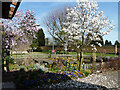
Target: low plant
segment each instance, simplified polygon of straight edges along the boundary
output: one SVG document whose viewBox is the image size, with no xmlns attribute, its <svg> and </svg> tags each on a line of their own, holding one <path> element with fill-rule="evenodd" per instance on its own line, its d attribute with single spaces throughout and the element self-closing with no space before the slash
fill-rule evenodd
<svg viewBox="0 0 120 90">
<path fill-rule="evenodd" d="M 10 64 L 14 64 L 14 58 L 8 56 L 6 57 L 5 58 L 6 62 L 8 62 Z"/>
<path fill-rule="evenodd" d="M 21 67 L 17 64 L 9 64 L 9 70 L 19 70 L 20 68 Z"/>
<path fill-rule="evenodd" d="M 90 73 L 91 75 L 91 71 L 87 70 L 89 71 L 82 70 L 82 71 L 77 70 L 73 70 L 71 71 L 61 71 L 61 73 L 66 75 L 70 77 L 71 78 L 75 79 L 85 77 L 89 75 Z"/>
<path fill-rule="evenodd" d="M 26 70 L 26 67 L 24 66 L 20 66 L 20 69 L 23 70 L 23 69 Z"/>
<path fill-rule="evenodd" d="M 40 73 L 42 72 L 38 70 L 35 70 L 31 72 L 26 72 L 22 74 L 21 73 L 18 77 L 17 75 L 15 83 L 18 89 L 19 88 L 34 88 L 38 86 L 43 87 L 45 86 L 43 85 L 49 84 L 47 85 L 54 83 L 58 83 L 62 81 L 66 81 L 70 79 L 67 75 L 63 74 L 53 73 L 48 73 L 50 72 L 44 73 L 45 72 Z"/>
</svg>

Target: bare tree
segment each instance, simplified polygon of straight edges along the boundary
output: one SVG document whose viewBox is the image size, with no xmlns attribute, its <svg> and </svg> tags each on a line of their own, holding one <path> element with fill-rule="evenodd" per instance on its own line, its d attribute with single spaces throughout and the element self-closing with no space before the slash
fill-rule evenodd
<svg viewBox="0 0 120 90">
<path fill-rule="evenodd" d="M 66 18 L 67 11 L 66 8 L 70 8 L 70 6 L 64 6 L 64 7 L 54 10 L 49 13 L 47 17 L 46 16 L 43 22 L 47 28 L 47 29 L 49 33 L 58 44 L 59 42 L 59 45 L 64 44 L 65 38 L 65 34 L 63 30 L 62 30 L 64 27 L 63 22 L 65 22 Z"/>
</svg>

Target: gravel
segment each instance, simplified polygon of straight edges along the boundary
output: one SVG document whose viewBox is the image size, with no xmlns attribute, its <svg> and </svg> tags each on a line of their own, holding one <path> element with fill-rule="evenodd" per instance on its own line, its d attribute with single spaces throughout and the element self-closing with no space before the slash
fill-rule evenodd
<svg viewBox="0 0 120 90">
<path fill-rule="evenodd" d="M 76 79 L 78 80 L 76 81 L 83 82 L 99 85 L 104 86 L 107 88 L 118 88 L 119 84 L 118 86 L 118 72 L 116 71 L 111 71 L 107 72 L 96 74 L 89 75 L 88 77 L 80 79 Z"/>
<path fill-rule="evenodd" d="M 119 87 L 118 84 L 118 72 L 116 71 L 109 71 L 107 72 L 95 74 L 92 74 L 85 78 L 79 78 L 76 80 L 69 80 L 66 82 L 55 84 L 49 85 L 51 86 L 45 86 L 48 88 L 101 88 L 107 90 L 109 88 L 118 88 Z"/>
</svg>

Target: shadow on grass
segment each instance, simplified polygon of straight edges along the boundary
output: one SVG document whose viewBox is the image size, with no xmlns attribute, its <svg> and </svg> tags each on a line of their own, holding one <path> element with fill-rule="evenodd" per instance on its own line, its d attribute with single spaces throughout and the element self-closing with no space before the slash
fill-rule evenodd
<svg viewBox="0 0 120 90">
<path fill-rule="evenodd" d="M 64 74 L 53 73 L 45 72 L 41 71 L 43 70 L 39 70 L 29 71 L 25 72 L 24 69 L 22 69 L 18 71 L 9 72 L 5 72 L 2 74 L 2 78 L 3 82 L 14 82 L 14 83 L 16 87 L 15 89 L 32 89 L 30 90 L 39 89 L 46 88 L 46 89 L 50 87 L 48 86 L 53 86 L 50 88 L 55 89 L 56 89 L 56 88 L 61 90 L 62 89 L 69 89 L 67 90 L 71 89 L 69 90 L 73 89 L 71 90 L 84 89 L 82 90 L 87 89 L 87 90 L 89 89 L 93 89 L 100 88 L 104 90 L 109 90 L 106 87 L 98 85 L 87 83 L 75 81 L 71 79 L 71 78 Z M 58 84 L 58 83 L 61 83 L 60 88 Z M 56 87 L 54 86 L 53 85 L 53 84 L 57 84 Z M 77 83 L 78 87 L 76 89 L 76 85 Z M 5 89 L 3 88 L 3 90 L 7 90 Z M 70 83 L 67 82 L 70 81 Z M 67 87 L 70 86 L 69 88 Z"/>
</svg>

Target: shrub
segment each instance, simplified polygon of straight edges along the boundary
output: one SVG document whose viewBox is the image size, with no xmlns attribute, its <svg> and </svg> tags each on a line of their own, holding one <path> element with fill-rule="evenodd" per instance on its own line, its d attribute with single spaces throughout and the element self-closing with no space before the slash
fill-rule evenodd
<svg viewBox="0 0 120 90">
<path fill-rule="evenodd" d="M 106 69 L 110 69 L 119 70 L 120 68 L 120 59 L 119 58 L 115 58 L 113 59 L 109 59 L 109 61 L 105 62 L 103 68 Z"/>
<path fill-rule="evenodd" d="M 6 61 L 12 64 L 14 64 L 14 58 L 6 56 L 8 57 L 4 58 L 6 59 Z"/>
<path fill-rule="evenodd" d="M 20 69 L 19 65 L 17 64 L 10 64 L 9 67 L 10 70 L 16 70 Z"/>
<path fill-rule="evenodd" d="M 20 66 L 20 70 L 23 70 L 24 69 L 25 71 L 26 67 L 24 66 Z"/>
<path fill-rule="evenodd" d="M 33 49 L 33 52 L 42 52 L 42 51 L 41 47 L 37 47 L 37 49 Z"/>
</svg>

